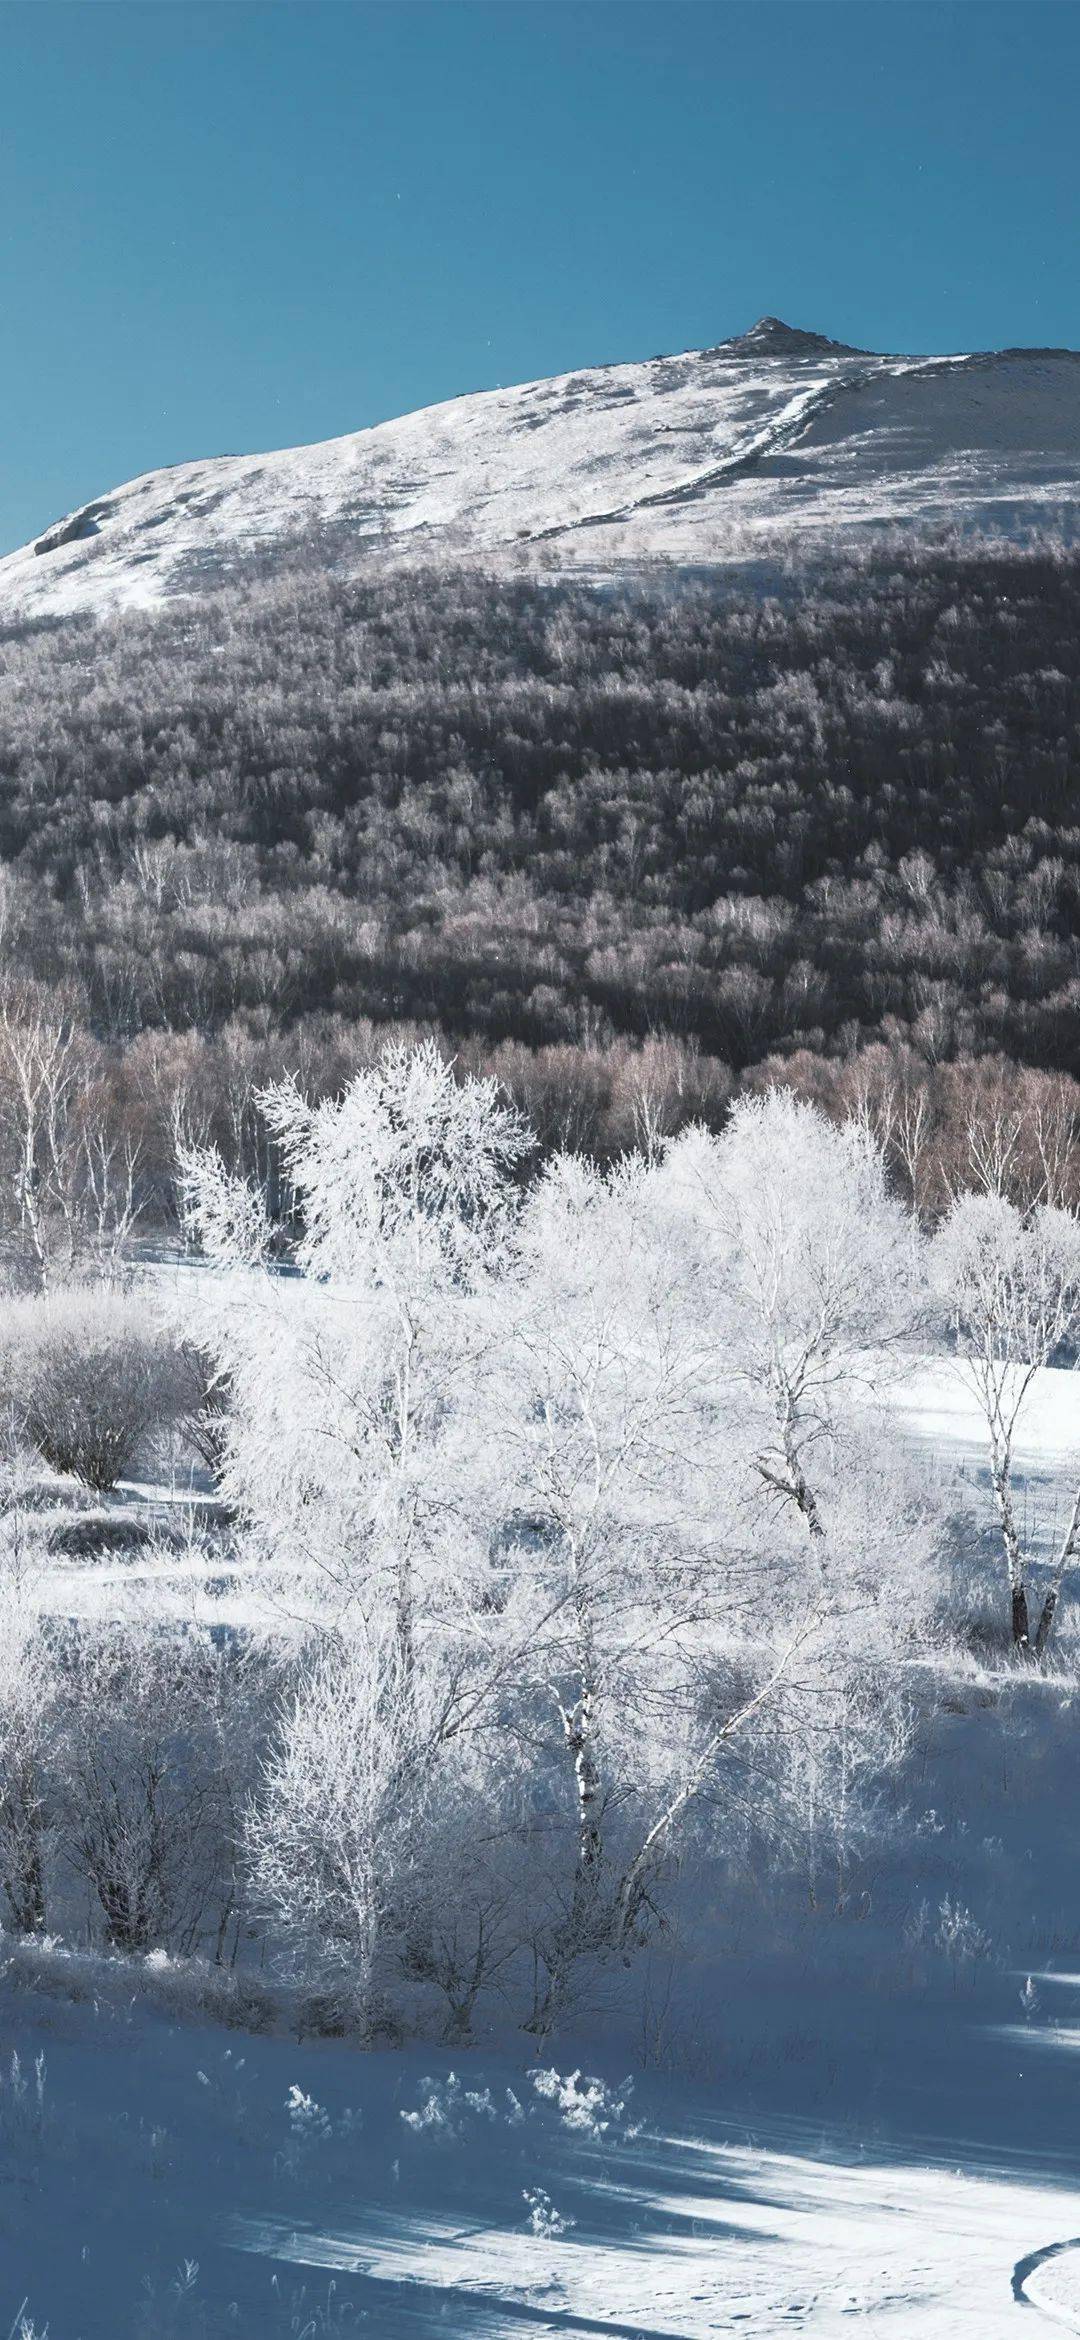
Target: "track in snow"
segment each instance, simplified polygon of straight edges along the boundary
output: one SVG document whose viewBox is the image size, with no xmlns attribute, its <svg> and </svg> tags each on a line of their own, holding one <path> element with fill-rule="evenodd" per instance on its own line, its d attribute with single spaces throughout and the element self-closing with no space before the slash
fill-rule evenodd
<svg viewBox="0 0 1080 2340">
<path fill-rule="evenodd" d="M 1012 2284 L 1013 2297 L 1019 2304 L 1032 2308 L 1046 2319 L 1071 2332 L 1080 2333 L 1080 2277 L 1077 2283 L 1077 2306 L 1042 2298 L 1030 2285 L 1041 2269 L 1072 2252 L 1080 2252 L 1080 2237 L 1074 2237 L 1043 2247 L 1018 2261 L 1013 2271 Z"/>
</svg>

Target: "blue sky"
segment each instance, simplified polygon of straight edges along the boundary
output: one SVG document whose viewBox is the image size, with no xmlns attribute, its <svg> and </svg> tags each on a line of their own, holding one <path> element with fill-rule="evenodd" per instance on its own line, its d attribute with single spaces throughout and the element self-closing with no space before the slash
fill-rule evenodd
<svg viewBox="0 0 1080 2340">
<path fill-rule="evenodd" d="M 163 462 L 324 438 L 457 393 L 597 362 L 710 343 L 768 312 L 868 346 L 929 350 L 1028 342 L 1080 344 L 1080 7 L 1075 0 L 659 0 L 259 0 L 0 0 L 0 549 L 8 549 L 89 495 Z"/>
</svg>

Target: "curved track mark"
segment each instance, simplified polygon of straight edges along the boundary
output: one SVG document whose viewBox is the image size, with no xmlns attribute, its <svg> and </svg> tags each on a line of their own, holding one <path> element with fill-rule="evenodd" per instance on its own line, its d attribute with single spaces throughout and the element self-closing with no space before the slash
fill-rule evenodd
<svg viewBox="0 0 1080 2340">
<path fill-rule="evenodd" d="M 1080 2322 L 1071 2310 L 1055 2308 L 1032 2296 L 1026 2288 L 1031 2277 L 1044 2264 L 1070 2251 L 1080 2251 L 1080 2237 L 1074 2237 L 1049 2245 L 1024 2257 L 1015 2264 L 1012 2277 L 1012 2294 L 1017 2303 L 1033 2309 L 1045 2318 L 1074 2333 L 1080 2333 Z"/>
</svg>

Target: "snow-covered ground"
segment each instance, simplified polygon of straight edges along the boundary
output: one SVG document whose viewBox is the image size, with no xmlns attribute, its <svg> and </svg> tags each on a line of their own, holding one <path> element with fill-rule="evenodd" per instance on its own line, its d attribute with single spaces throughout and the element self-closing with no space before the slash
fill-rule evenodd
<svg viewBox="0 0 1080 2340">
<path fill-rule="evenodd" d="M 373 549 L 487 557 L 511 551 L 525 561 L 604 570 L 625 562 L 726 562 L 767 543 L 874 524 L 1029 526 L 1075 515 L 1080 495 L 1080 356 L 1066 351 L 1011 351 L 945 358 L 882 356 L 847 349 L 766 318 L 749 333 L 711 349 L 606 367 L 467 396 L 312 447 L 180 463 L 104 493 L 0 562 L 0 616 L 153 604 L 169 593 L 200 590 L 233 561 L 315 533 L 328 560 L 343 562 Z"/>
<path fill-rule="evenodd" d="M 1032 2036 L 995 2035 L 960 2002 L 883 2028 L 884 2062 L 839 2076 L 808 2109 L 812 2065 L 790 2074 L 794 2113 L 751 2109 L 725 2088 L 639 2074 L 628 2097 L 619 2075 L 596 2116 L 565 2052 L 551 2068 L 520 2056 L 358 2053 L 342 2045 L 228 2035 L 104 1999 L 39 2007 L 6 1995 L 2 2013 L 5 2084 L 0 2095 L 0 2318 L 27 2309 L 52 2340 L 204 2340 L 231 2332 L 250 2340 L 363 2331 L 391 2340 L 431 2333 L 516 2340 L 544 2332 L 634 2340 L 703 2340 L 710 2334 L 896 2334 L 896 2340 L 999 2340 L 1014 2330 L 1026 2299 L 1067 2315 L 1080 2299 L 1077 2200 L 1075 2034 L 1041 2055 Z M 9 2072 L 15 2052 L 25 2094 L 13 2099 Z M 33 2061 L 44 2056 L 40 2107 Z"/>
<path fill-rule="evenodd" d="M 907 1842 L 844 1912 L 807 1906 L 805 1892 L 766 1904 L 714 1880 L 681 1967 L 644 1968 L 637 1992 L 536 2057 L 518 2034 L 452 2056 L 426 2047 L 364 2054 L 346 2041 L 291 2039 L 285 2015 L 270 2034 L 206 2024 L 180 1970 L 158 1960 L 145 1972 L 74 1953 L 16 1953 L 0 1981 L 0 2335 L 21 2312 L 52 2340 L 319 2340 L 360 2330 L 390 2340 L 432 2333 L 516 2340 L 544 2332 L 652 2340 L 800 2332 L 832 2340 L 858 2330 L 909 2340 L 996 2340 L 1040 2316 L 1080 2332 L 1080 1875 L 1074 1829 L 1080 1774 L 1069 1682 L 961 1678 L 922 1737 L 904 1792 L 918 1818 Z M 976 1422 L 952 1367 L 936 1362 L 895 1380 L 887 1398 L 905 1438 L 978 1471 Z M 200 1604 L 197 1552 L 172 1561 L 59 1562 L 53 1590 L 61 1605 L 118 1600 L 137 1583 L 154 1602 Z M 1076 1450 L 1077 1378 L 1043 1375 L 1020 1456 L 1034 1482 L 1060 1493 Z M 934 1942 L 933 1919 L 945 1888 L 964 1893 L 985 1933 L 981 1955 L 954 1963 Z M 119 1510 L 166 1509 L 168 1490 L 128 1489 Z M 580 2067 L 605 2079 L 601 2095 L 567 2077 Z"/>
<path fill-rule="evenodd" d="M 943 1358 L 926 1358 L 892 1372 L 879 1395 L 906 1435 L 921 1446 L 931 1446 L 945 1462 L 959 1462 L 968 1468 L 982 1467 L 985 1433 L 972 1385 L 962 1368 Z M 1071 1461 L 1080 1465 L 1080 1375 L 1068 1368 L 1046 1368 L 1037 1373 L 1021 1419 L 1017 1452 L 1020 1465 L 1030 1473 L 1065 1474 Z"/>
</svg>

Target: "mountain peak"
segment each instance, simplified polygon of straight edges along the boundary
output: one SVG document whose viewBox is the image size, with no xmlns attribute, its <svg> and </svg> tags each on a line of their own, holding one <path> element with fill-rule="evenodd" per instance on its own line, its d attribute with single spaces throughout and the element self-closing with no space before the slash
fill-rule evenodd
<svg viewBox="0 0 1080 2340">
<path fill-rule="evenodd" d="M 763 316 L 747 331 L 718 345 L 727 354 L 763 357 L 793 357 L 822 355 L 845 356 L 866 354 L 849 345 L 840 343 L 818 333 L 794 327 L 774 315 L 768 314 Z"/>
</svg>

